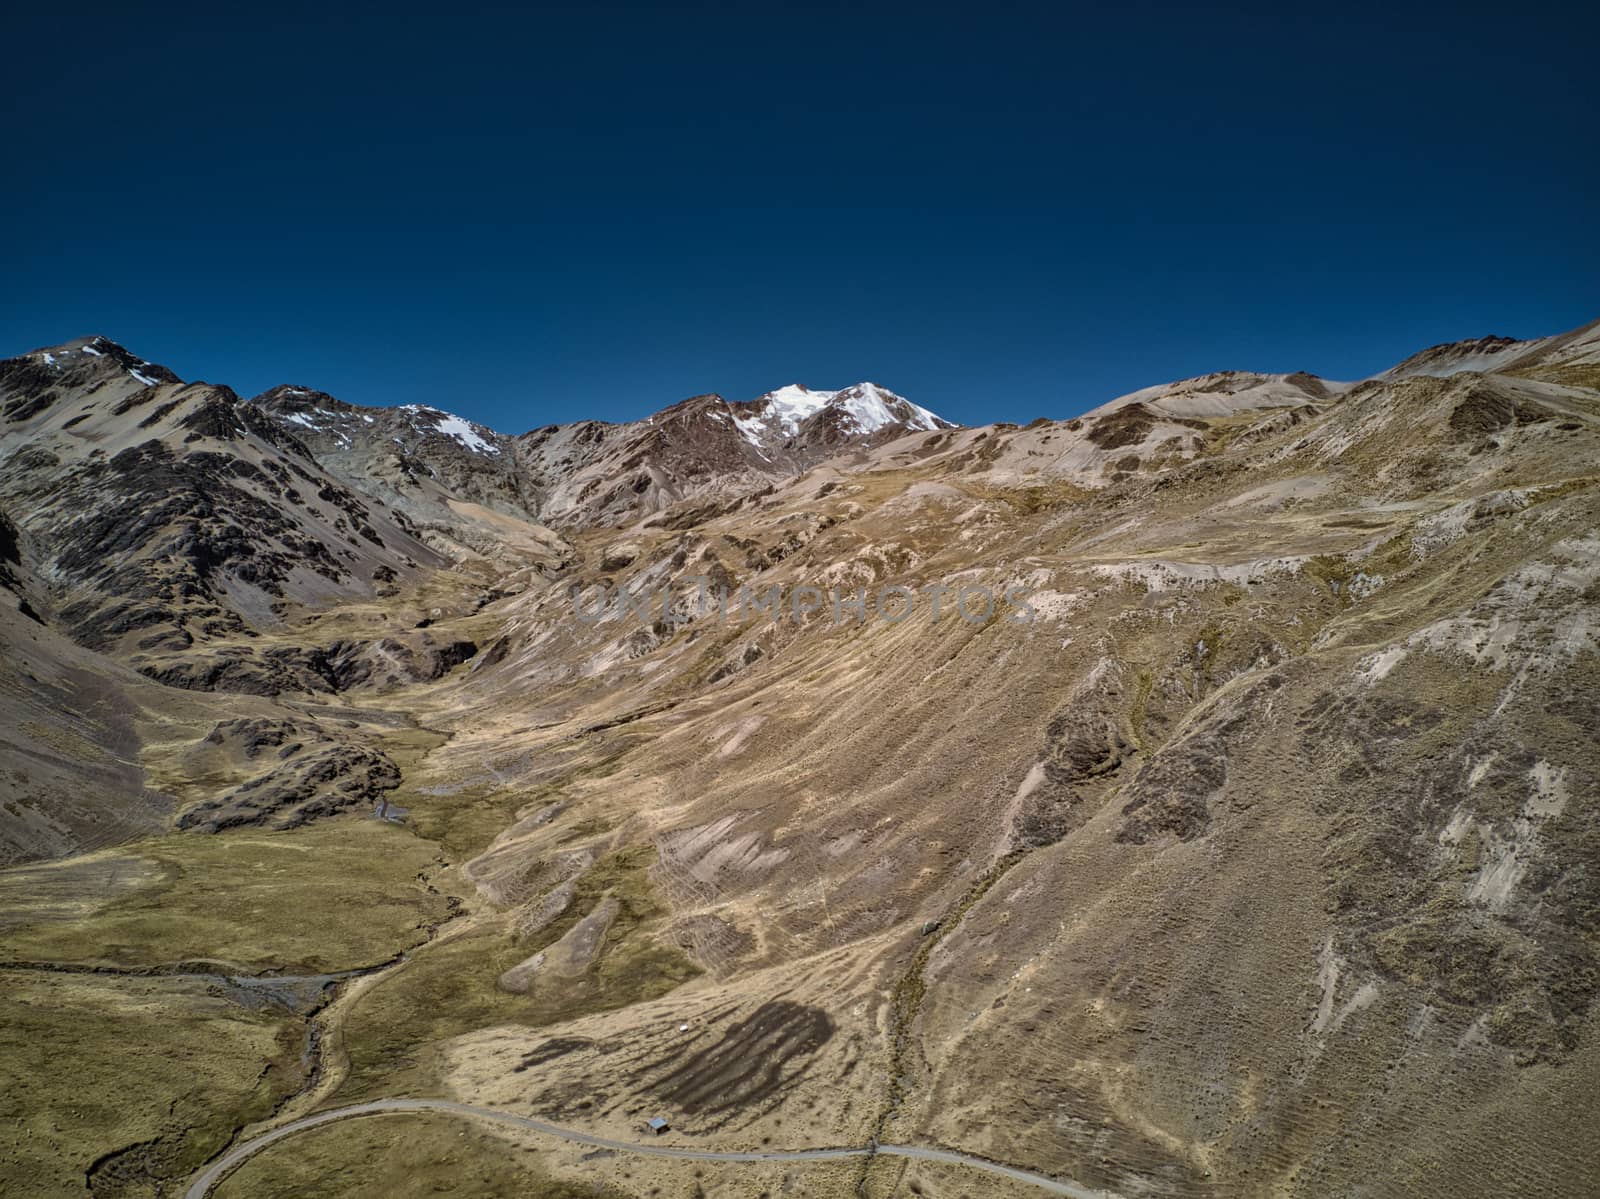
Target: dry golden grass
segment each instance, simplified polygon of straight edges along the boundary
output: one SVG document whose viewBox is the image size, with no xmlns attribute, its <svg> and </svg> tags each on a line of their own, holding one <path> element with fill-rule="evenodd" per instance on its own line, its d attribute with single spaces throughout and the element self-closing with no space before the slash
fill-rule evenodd
<svg viewBox="0 0 1600 1199">
<path fill-rule="evenodd" d="M 147 968 L 188 961 L 221 962 L 235 973 L 310 973 L 350 969 L 382 962 L 427 939 L 428 929 L 448 917 L 447 896 L 430 890 L 417 876 L 437 870 L 437 847 L 399 826 L 351 816 L 288 832 L 242 829 L 212 836 L 187 833 L 141 842 L 89 858 L 34 866 L 18 874 L 0 874 L 10 924 L 4 939 L 5 959 Z M 64 920 L 52 915 L 51 906 L 74 896 L 96 907 L 85 919 Z M 101 870 L 85 874 L 82 861 L 105 863 Z"/>
</svg>

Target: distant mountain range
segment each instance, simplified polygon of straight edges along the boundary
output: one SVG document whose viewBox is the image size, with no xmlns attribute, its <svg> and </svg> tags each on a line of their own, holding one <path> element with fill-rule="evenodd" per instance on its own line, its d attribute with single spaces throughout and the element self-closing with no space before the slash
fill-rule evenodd
<svg viewBox="0 0 1600 1199">
<path fill-rule="evenodd" d="M 831 392 L 790 385 L 742 403 L 698 395 L 633 423 L 583 421 L 510 436 L 429 406 L 361 407 L 308 387 L 281 385 L 246 402 L 226 387 L 185 381 L 104 337 L 85 337 L 0 362 L 6 480 L 0 504 L 23 513 L 21 528 L 48 545 L 53 598 L 35 597 L 87 643 L 103 649 L 136 629 L 144 651 L 238 628 L 276 601 L 360 594 L 467 553 L 496 554 L 513 519 L 514 539 L 555 563 L 569 554 L 559 531 L 630 524 L 692 501 L 713 507 L 741 501 L 827 462 L 833 472 L 875 461 L 875 451 L 919 436 L 967 471 L 1032 475 L 1094 488 L 1137 471 L 1181 463 L 1200 453 L 1208 422 L 1273 411 L 1280 426 L 1318 414 L 1352 387 L 1311 376 L 1224 372 L 1137 391 L 1069 422 L 1035 422 L 1023 436 L 994 437 L 987 446 L 930 411 L 870 382 Z M 1595 370 L 1597 335 L 1593 324 L 1569 335 L 1528 341 L 1487 338 L 1429 348 L 1379 376 L 1387 380 L 1515 365 L 1549 376 L 1581 379 Z"/>
</svg>

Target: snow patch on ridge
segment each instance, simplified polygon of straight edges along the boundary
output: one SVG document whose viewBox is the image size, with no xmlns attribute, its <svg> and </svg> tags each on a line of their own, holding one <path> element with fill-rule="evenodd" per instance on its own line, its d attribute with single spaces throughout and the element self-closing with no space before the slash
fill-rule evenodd
<svg viewBox="0 0 1600 1199">
<path fill-rule="evenodd" d="M 761 446 L 761 434 L 766 431 L 766 427 L 761 420 L 754 418 L 743 418 L 735 416 L 733 420 L 743 438 L 759 450 Z"/>
<path fill-rule="evenodd" d="M 401 407 L 403 411 L 421 415 L 431 420 L 436 431 L 455 440 L 469 451 L 490 455 L 499 455 L 500 448 L 482 436 L 479 430 L 483 428 L 455 415 L 428 405 L 408 404 Z"/>
<path fill-rule="evenodd" d="M 786 436 L 794 436 L 801 422 L 817 413 L 831 401 L 837 393 L 825 391 L 812 391 L 799 384 L 791 384 L 770 393 L 765 397 L 769 403 L 771 412 Z"/>
<path fill-rule="evenodd" d="M 446 414 L 444 418 L 438 422 L 437 427 L 440 432 L 451 437 L 473 452 L 496 455 L 500 452 L 499 448 L 482 437 L 469 422 L 453 415 Z"/>
</svg>

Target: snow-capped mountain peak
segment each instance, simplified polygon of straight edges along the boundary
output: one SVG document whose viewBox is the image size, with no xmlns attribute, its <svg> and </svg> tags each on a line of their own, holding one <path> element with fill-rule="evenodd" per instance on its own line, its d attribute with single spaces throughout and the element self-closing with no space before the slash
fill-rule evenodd
<svg viewBox="0 0 1600 1199">
<path fill-rule="evenodd" d="M 886 430 L 893 432 L 930 431 L 953 426 L 932 412 L 876 384 L 863 381 L 838 391 L 814 390 L 797 383 L 778 388 L 751 401 L 730 405 L 740 432 L 753 445 L 765 452 L 794 441 L 834 444 L 842 439 L 879 436 Z"/>
<path fill-rule="evenodd" d="M 117 371 L 142 387 L 181 382 L 179 377 L 165 367 L 140 358 L 104 336 L 95 335 L 75 339 L 64 344 L 34 351 L 27 356 L 58 375 L 65 376 L 84 369 L 98 369 L 107 375 Z"/>
<path fill-rule="evenodd" d="M 832 395 L 829 402 L 853 418 L 861 432 L 870 433 L 894 423 L 904 424 L 909 431 L 932 431 L 950 425 L 930 411 L 871 382 L 863 382 Z"/>
</svg>

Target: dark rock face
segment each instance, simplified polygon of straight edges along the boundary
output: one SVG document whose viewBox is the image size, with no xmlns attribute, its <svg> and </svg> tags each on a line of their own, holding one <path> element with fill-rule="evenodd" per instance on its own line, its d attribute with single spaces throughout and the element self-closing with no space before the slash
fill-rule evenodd
<svg viewBox="0 0 1600 1199">
<path fill-rule="evenodd" d="M 327 692 L 335 691 L 321 671 L 305 667 L 314 664 L 297 652 L 286 654 L 274 651 L 257 655 L 251 646 L 240 646 L 206 656 L 186 656 L 137 664 L 140 673 L 162 684 L 188 690 L 227 692 L 268 696 L 288 693 Z"/>
<path fill-rule="evenodd" d="M 1117 840 L 1142 845 L 1161 835 L 1170 833 L 1185 841 L 1204 833 L 1210 823 L 1209 802 L 1227 780 L 1226 741 L 1221 734 L 1189 738 L 1154 758 L 1135 779 L 1122 814 L 1127 817 L 1117 835 Z"/>
<path fill-rule="evenodd" d="M 23 422 L 46 410 L 60 398 L 61 392 L 58 379 L 44 364 L 27 357 L 0 362 L 0 393 L 6 397 L 0 404 L 0 415 L 8 422 Z"/>
<path fill-rule="evenodd" d="M 324 647 L 271 646 L 259 651 L 248 645 L 230 645 L 206 654 L 187 653 L 135 663 L 141 674 L 164 684 L 190 690 L 269 695 L 292 693 L 336 693 L 363 686 L 386 686 L 433 681 L 478 653 L 476 644 L 466 639 L 441 640 L 419 631 L 369 642 L 341 640 Z"/>
<path fill-rule="evenodd" d="M 1020 847 L 1034 848 L 1055 843 L 1081 821 L 1089 808 L 1088 801 L 1114 783 L 1125 760 L 1134 753 L 1133 736 L 1127 715 L 1130 702 L 1120 669 L 1107 669 L 1053 714 L 1045 729 L 1044 755 L 1036 774 L 1022 783 L 1022 798 L 1013 820 L 1013 832 Z"/>
<path fill-rule="evenodd" d="M 235 826 L 261 824 L 278 829 L 294 828 L 318 817 L 367 806 L 400 785 L 401 774 L 394 762 L 382 753 L 350 742 L 332 741 L 312 742 L 284 741 L 297 730 L 249 727 L 252 722 L 231 722 L 247 727 L 215 731 L 210 737 L 241 738 L 247 758 L 262 758 L 266 749 L 279 745 L 278 763 L 266 773 L 233 788 L 216 799 L 195 805 L 179 815 L 177 824 L 180 829 L 215 832 Z M 326 736 L 319 727 L 302 730 L 309 736 Z"/>
<path fill-rule="evenodd" d="M 1167 833 L 1187 841 L 1207 832 L 1212 820 L 1212 803 L 1228 782 L 1229 758 L 1253 732 L 1252 710 L 1282 683 L 1270 676 L 1213 708 L 1187 732 L 1165 746 L 1139 769 L 1128 785 L 1117 841 L 1143 845 Z"/>
<path fill-rule="evenodd" d="M 151 440 L 71 474 L 56 499 L 63 518 L 55 530 L 56 568 L 71 584 L 100 592 L 66 607 L 61 614 L 77 639 L 93 648 L 108 648 L 121 633 L 171 619 L 173 597 L 192 619 L 214 622 L 218 631 L 238 631 L 243 624 L 216 600 L 219 577 L 225 573 L 274 595 L 283 595 L 283 584 L 295 570 L 310 570 L 336 583 L 349 578 L 351 573 L 322 540 L 308 535 L 293 511 L 270 501 L 283 491 L 260 467 L 248 461 L 206 451 L 179 455 L 162 441 Z M 365 529 L 366 507 L 347 493 L 332 496 Z"/>
<path fill-rule="evenodd" d="M 1535 424 L 1550 419 L 1550 414 L 1526 403 L 1520 403 L 1511 395 L 1487 383 L 1470 384 L 1465 396 L 1452 407 L 1448 423 L 1450 430 L 1464 439 L 1474 439 L 1517 425 Z"/>
<path fill-rule="evenodd" d="M 13 566 L 20 565 L 21 560 L 20 549 L 20 533 L 10 519 L 4 513 L 0 513 L 0 566 L 7 565 Z"/>
<path fill-rule="evenodd" d="M 49 580 L 49 605 L 75 640 L 97 650 L 116 652 L 135 634 L 141 650 L 176 650 L 222 637 L 248 635 L 273 601 L 370 593 L 375 580 L 392 580 L 443 560 L 421 543 L 405 520 L 329 475 L 290 432 L 224 387 L 188 383 L 100 339 L 0 362 L 0 411 L 7 411 L 0 500 L 43 551 L 34 573 Z"/>
<path fill-rule="evenodd" d="M 244 436 L 247 431 L 255 432 L 241 415 L 236 398 L 231 391 L 217 389 L 207 395 L 201 403 L 192 407 L 179 423 L 190 435 L 185 442 L 206 438 L 221 441 L 231 441 Z"/>
<path fill-rule="evenodd" d="M 1313 398 L 1319 400 L 1329 399 L 1330 393 L 1321 378 L 1307 372 L 1301 371 L 1287 375 L 1285 381 L 1295 386 Z"/>
<path fill-rule="evenodd" d="M 1091 426 L 1086 435 L 1088 440 L 1103 449 L 1109 450 L 1139 443 L 1145 439 L 1155 424 L 1154 414 L 1141 403 L 1135 402 L 1109 412 L 1097 419 Z"/>
<path fill-rule="evenodd" d="M 17 598 L 19 613 L 36 621 L 42 620 L 29 601 L 27 593 L 27 579 L 22 557 L 21 543 L 22 533 L 4 512 L 0 510 L 0 587 L 13 593 Z"/>
</svg>

